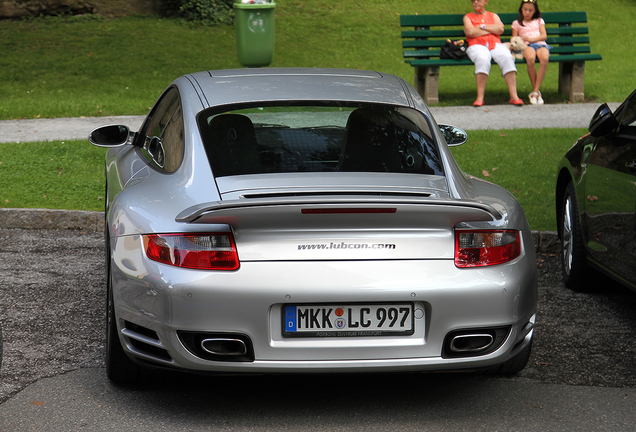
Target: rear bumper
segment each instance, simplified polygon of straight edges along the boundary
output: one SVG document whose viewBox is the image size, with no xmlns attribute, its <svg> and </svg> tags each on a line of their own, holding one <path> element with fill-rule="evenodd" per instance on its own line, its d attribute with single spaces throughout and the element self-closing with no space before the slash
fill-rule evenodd
<svg viewBox="0 0 636 432">
<path fill-rule="evenodd" d="M 243 262 L 236 272 L 208 272 L 175 268 L 148 261 L 141 252 L 134 252 L 124 240 L 114 242 L 112 269 L 115 311 L 122 344 L 130 357 L 145 364 L 203 372 L 252 372 L 257 373 L 413 371 L 472 369 L 493 366 L 511 359 L 530 343 L 537 300 L 536 260 L 533 254 L 526 254 L 507 264 L 485 268 L 457 269 L 452 260 L 260 262 Z M 409 302 L 422 311 L 411 336 L 365 337 L 287 338 L 283 336 L 282 307 L 287 304 L 328 303 L 379 303 L 384 302 Z M 253 347 L 253 360 L 242 361 L 202 358 L 192 353 L 179 339 L 178 331 L 245 336 Z M 450 332 L 468 329 L 485 329 L 509 327 L 507 336 L 496 350 L 485 354 L 446 359 L 442 354 L 445 339 Z"/>
<path fill-rule="evenodd" d="M 130 346 L 126 341 L 125 349 L 128 355 L 135 361 L 145 366 L 173 369 L 179 369 L 197 373 L 346 373 L 403 372 L 468 371 L 492 367 L 503 363 L 515 357 L 531 343 L 533 335 L 532 325 L 528 322 L 523 326 L 513 327 L 506 341 L 497 351 L 485 356 L 448 359 L 440 356 L 433 357 L 377 359 L 336 360 L 298 360 L 294 361 L 284 360 L 257 360 L 246 362 L 201 361 L 190 354 L 182 356 L 175 347 L 165 346 L 175 357 L 167 358 L 150 353 L 143 347 L 139 348 Z"/>
</svg>

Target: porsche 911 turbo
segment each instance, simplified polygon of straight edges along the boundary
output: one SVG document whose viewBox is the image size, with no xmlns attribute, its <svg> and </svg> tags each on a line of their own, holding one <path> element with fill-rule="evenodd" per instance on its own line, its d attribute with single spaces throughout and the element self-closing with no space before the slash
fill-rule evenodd
<svg viewBox="0 0 636 432">
<path fill-rule="evenodd" d="M 89 142 L 109 149 L 106 156 L 107 376 L 115 382 L 135 381 L 144 367 L 167 368 L 199 373 L 311 373 L 460 370 L 514 373 L 524 369 L 531 351 L 537 305 L 537 277 L 535 252 L 529 224 L 517 200 L 503 188 L 462 173 L 448 147 L 465 142 L 467 133 L 453 126 L 437 124 L 419 94 L 401 78 L 379 72 L 329 69 L 264 69 L 203 71 L 177 78 L 160 97 L 137 133 L 122 125 L 103 126 L 90 133 Z"/>
</svg>

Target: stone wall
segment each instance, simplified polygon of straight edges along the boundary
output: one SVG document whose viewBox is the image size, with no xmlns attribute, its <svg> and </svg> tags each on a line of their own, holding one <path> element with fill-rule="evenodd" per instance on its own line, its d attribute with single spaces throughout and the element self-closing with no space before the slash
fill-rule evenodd
<svg viewBox="0 0 636 432">
<path fill-rule="evenodd" d="M 147 15 L 156 14 L 157 8 L 156 6 L 157 0 L 8 0 L 0 0 L 0 19 L 16 19 L 31 15 L 33 16 L 69 14 L 73 15 L 84 14 L 98 14 L 107 17 L 114 17 L 125 16 L 136 13 L 137 14 Z"/>
</svg>

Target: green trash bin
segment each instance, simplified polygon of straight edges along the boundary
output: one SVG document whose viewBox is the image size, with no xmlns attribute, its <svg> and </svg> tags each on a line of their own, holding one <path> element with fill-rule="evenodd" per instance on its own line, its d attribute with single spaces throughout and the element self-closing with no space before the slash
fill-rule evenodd
<svg viewBox="0 0 636 432">
<path fill-rule="evenodd" d="M 236 16 L 236 33 L 238 57 L 241 64 L 247 67 L 257 67 L 268 66 L 272 60 L 274 48 L 274 31 L 275 17 L 274 13 L 275 5 L 274 1 L 268 0 L 234 0 L 233 6 Z"/>
</svg>

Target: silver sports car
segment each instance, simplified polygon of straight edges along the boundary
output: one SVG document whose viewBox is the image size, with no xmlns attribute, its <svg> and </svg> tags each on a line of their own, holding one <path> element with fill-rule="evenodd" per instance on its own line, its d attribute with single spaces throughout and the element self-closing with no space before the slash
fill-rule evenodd
<svg viewBox="0 0 636 432">
<path fill-rule="evenodd" d="M 110 148 L 106 155 L 107 374 L 114 381 L 135 380 L 142 367 L 174 368 L 199 373 L 367 372 L 400 371 L 480 370 L 514 374 L 525 367 L 531 350 L 537 300 L 536 260 L 532 237 L 524 212 L 513 196 L 500 187 L 463 174 L 455 163 L 448 146 L 466 141 L 466 133 L 452 126 L 438 126 L 416 91 L 399 77 L 376 72 L 320 69 L 266 69 L 203 71 L 178 78 L 161 95 L 138 133 L 113 124 L 96 129 L 89 137 L 91 144 Z"/>
</svg>

